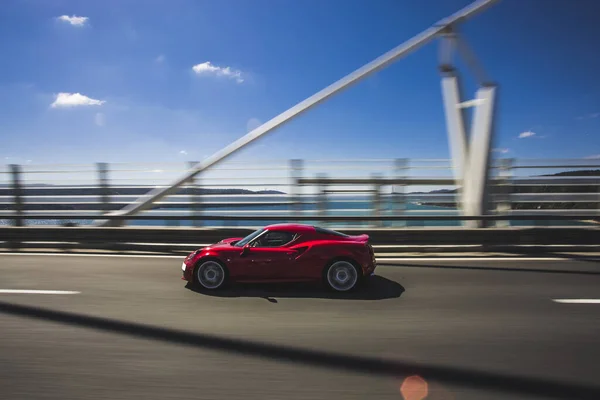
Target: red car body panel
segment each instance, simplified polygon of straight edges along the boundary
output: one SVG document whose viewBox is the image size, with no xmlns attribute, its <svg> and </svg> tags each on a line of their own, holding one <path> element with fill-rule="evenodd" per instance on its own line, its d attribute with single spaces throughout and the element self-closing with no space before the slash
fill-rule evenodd
<svg viewBox="0 0 600 400">
<path fill-rule="evenodd" d="M 233 282 L 289 282 L 318 281 L 322 280 L 325 267 L 334 260 L 342 258 L 351 260 L 357 265 L 363 276 L 368 276 L 374 273 L 376 263 L 372 247 L 368 242 L 368 235 L 349 236 L 307 225 L 293 224 L 277 224 L 262 228 L 267 232 L 279 231 L 294 234 L 294 239 L 288 243 L 278 247 L 239 247 L 235 244 L 244 238 L 228 238 L 217 243 L 195 251 L 186 257 L 182 266 L 184 280 L 194 282 L 194 269 L 204 260 L 216 259 L 226 266 L 229 280 Z"/>
</svg>

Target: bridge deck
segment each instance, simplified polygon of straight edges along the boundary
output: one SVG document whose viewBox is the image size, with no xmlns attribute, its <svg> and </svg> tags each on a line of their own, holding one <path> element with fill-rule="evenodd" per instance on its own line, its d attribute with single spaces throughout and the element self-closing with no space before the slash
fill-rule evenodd
<svg viewBox="0 0 600 400">
<path fill-rule="evenodd" d="M 0 294 L 0 384 L 4 398 L 34 399 L 94 398 L 205 399 L 400 399 L 401 374 L 390 374 L 393 365 L 376 363 L 382 359 L 463 369 L 466 374 L 454 376 L 463 383 L 484 382 L 482 374 L 493 374 L 505 388 L 515 382 L 502 375 L 525 376 L 584 385 L 597 385 L 597 361 L 600 357 L 599 304 L 557 304 L 553 298 L 599 298 L 600 263 L 581 260 L 511 261 L 408 261 L 380 268 L 372 289 L 349 298 L 335 298 L 310 287 L 277 288 L 245 286 L 214 297 L 188 290 L 180 279 L 180 258 L 67 256 L 0 255 L 0 289 L 35 289 L 80 291 L 72 295 Z M 434 370 L 424 376 L 430 384 L 431 399 L 489 399 L 528 398 L 520 393 L 494 393 L 437 381 Z M 104 332 L 105 325 L 74 327 L 75 317 L 65 317 L 61 323 L 42 320 L 43 315 L 15 315 L 27 311 L 10 309 L 13 304 L 122 321 L 121 332 Z M 163 328 L 196 334 L 194 345 L 176 345 L 177 333 L 165 334 L 155 340 L 142 339 L 144 334 L 161 333 Z M 560 393 L 548 384 L 527 380 L 518 384 L 521 389 Z M 351 356 L 343 364 L 322 352 L 334 352 Z M 277 349 L 262 348 L 241 341 L 273 344 Z M 225 345 L 214 338 L 230 338 L 240 341 Z M 135 323 L 156 327 L 156 331 L 142 329 Z"/>
</svg>

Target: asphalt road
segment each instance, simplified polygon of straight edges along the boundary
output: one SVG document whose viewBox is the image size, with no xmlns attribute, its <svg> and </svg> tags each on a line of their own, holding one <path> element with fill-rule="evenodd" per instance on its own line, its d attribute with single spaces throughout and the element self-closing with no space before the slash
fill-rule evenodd
<svg viewBox="0 0 600 400">
<path fill-rule="evenodd" d="M 428 399 L 524 399 L 561 397 L 573 399 L 600 398 L 600 304 L 563 304 L 552 299 L 600 299 L 600 263 L 586 260 L 502 261 L 409 261 L 378 267 L 376 279 L 368 289 L 352 296 L 333 296 L 319 288 L 302 285 L 235 287 L 216 296 L 190 290 L 180 278 L 181 258 L 161 258 L 4 255 L 0 257 L 0 399 L 226 399 L 263 400 L 328 399 L 403 399 L 400 389 L 403 383 L 417 389 L 427 385 Z M 8 289 L 77 291 L 69 294 L 9 293 Z M 415 390 L 407 399 L 422 399 Z"/>
</svg>

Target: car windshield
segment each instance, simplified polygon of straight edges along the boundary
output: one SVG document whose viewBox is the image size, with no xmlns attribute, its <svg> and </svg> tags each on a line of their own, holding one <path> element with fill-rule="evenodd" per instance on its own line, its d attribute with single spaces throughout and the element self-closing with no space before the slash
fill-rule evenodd
<svg viewBox="0 0 600 400">
<path fill-rule="evenodd" d="M 264 231 L 264 228 L 262 228 L 252 233 L 236 243 L 235 244 L 236 247 L 242 247 L 244 246 L 259 235 Z"/>
</svg>

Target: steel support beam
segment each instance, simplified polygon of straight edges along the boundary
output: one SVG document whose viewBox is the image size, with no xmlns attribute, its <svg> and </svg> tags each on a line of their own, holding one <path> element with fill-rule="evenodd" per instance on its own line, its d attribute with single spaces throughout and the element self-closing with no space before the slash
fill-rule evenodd
<svg viewBox="0 0 600 400">
<path fill-rule="evenodd" d="M 455 180 L 459 182 L 463 181 L 464 173 L 466 169 L 466 163 L 468 150 L 466 129 L 465 128 L 465 122 L 464 108 L 458 106 L 461 102 L 461 96 L 458 77 L 454 71 L 446 72 L 442 80 L 442 92 L 449 144 L 450 152 Z"/>
<path fill-rule="evenodd" d="M 469 101 L 462 101 L 459 78 L 449 59 L 443 59 L 441 69 L 443 74 L 441 83 L 448 134 L 449 144 L 453 167 L 454 177 L 457 185 L 462 182 L 457 198 L 461 214 L 467 216 L 485 215 L 489 210 L 488 206 L 490 158 L 494 127 L 495 98 L 497 87 L 486 80 L 481 80 L 484 75 L 481 68 L 477 69 L 479 81 L 482 87 L 477 91 L 476 99 Z M 474 107 L 473 117 L 469 138 L 465 126 L 465 111 L 466 107 Z M 445 46 L 457 44 L 458 40 L 455 34 L 446 32 Z M 484 221 L 464 221 L 468 227 L 484 227 Z M 474 56 L 469 60 L 474 64 Z"/>
<path fill-rule="evenodd" d="M 185 175 L 171 183 L 168 187 L 156 189 L 120 210 L 115 214 L 125 216 L 132 215 L 150 208 L 154 202 L 176 192 L 179 187 L 201 172 L 228 158 L 236 152 L 252 142 L 277 128 L 318 104 L 371 74 L 384 68 L 404 56 L 429 42 L 449 27 L 475 15 L 499 0 L 478 0 L 448 17 L 439 21 L 428 29 L 353 72 L 270 120 L 206 159 L 189 170 Z M 98 221 L 95 225 L 122 225 L 125 219 L 117 221 Z"/>
<path fill-rule="evenodd" d="M 463 200 L 463 211 L 464 215 L 486 215 L 489 211 L 489 181 L 491 145 L 493 134 L 493 125 L 495 102 L 496 88 L 492 86 L 482 88 L 478 90 L 477 98 L 483 101 L 475 109 L 467 161 L 464 172 L 462 202 Z M 484 227 L 484 221 L 468 221 L 466 226 L 473 227 Z"/>
<path fill-rule="evenodd" d="M 442 33 L 443 37 L 440 49 L 440 69 L 442 73 L 442 90 L 451 157 L 456 185 L 460 186 L 457 201 L 461 214 L 467 216 L 485 215 L 489 210 L 488 198 L 489 194 L 489 170 L 491 147 L 493 135 L 496 87 L 487 77 L 484 70 L 467 44 L 465 40 L 460 37 L 455 26 L 450 26 Z M 460 86 L 460 80 L 453 63 L 453 54 L 455 50 L 461 55 L 480 86 L 475 99 L 463 101 Z M 470 135 L 467 135 L 465 116 L 465 108 L 474 108 L 473 120 L 470 124 Z M 485 221 L 469 220 L 464 223 L 469 227 L 481 227 L 485 226 Z"/>
</svg>

